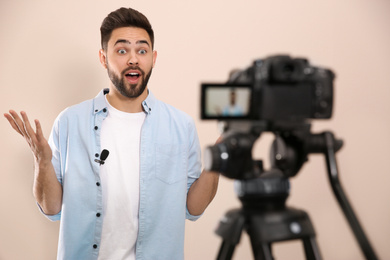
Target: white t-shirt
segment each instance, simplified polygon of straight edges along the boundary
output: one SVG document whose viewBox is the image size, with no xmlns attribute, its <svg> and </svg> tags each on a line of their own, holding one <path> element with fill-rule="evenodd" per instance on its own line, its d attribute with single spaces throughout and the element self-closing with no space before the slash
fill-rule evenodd
<svg viewBox="0 0 390 260">
<path fill-rule="evenodd" d="M 144 112 L 136 113 L 128 113 L 120 111 L 111 106 L 106 99 L 108 107 L 108 115 L 103 122 L 101 132 L 101 148 L 109 150 L 109 155 L 100 169 L 103 200 L 103 224 L 100 249 L 98 260 L 117 259 L 135 260 L 135 248 L 138 232 L 139 189 L 139 175 L 140 139 L 141 129 L 146 115 Z"/>
</svg>

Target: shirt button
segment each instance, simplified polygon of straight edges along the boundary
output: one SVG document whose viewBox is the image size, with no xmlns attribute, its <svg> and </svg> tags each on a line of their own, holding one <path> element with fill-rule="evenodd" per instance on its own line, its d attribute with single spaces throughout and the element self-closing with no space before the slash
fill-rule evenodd
<svg viewBox="0 0 390 260">
<path fill-rule="evenodd" d="M 98 109 L 95 109 L 95 112 L 98 112 Z"/>
<path fill-rule="evenodd" d="M 99 157 L 99 154 L 97 153 L 96 152 L 95 157 Z"/>
<path fill-rule="evenodd" d="M 97 182 L 96 185 L 99 186 L 100 186 L 100 182 Z"/>
<path fill-rule="evenodd" d="M 99 213 L 97 213 L 96 216 L 99 217 L 102 215 Z"/>
<path fill-rule="evenodd" d="M 94 243 L 93 248 L 96 249 L 97 247 L 96 243 L 95 245 Z"/>
<path fill-rule="evenodd" d="M 94 129 L 97 130 L 98 130 L 98 126 L 95 126 Z"/>
<path fill-rule="evenodd" d="M 105 108 L 104 107 L 103 112 L 107 112 L 107 109 Z"/>
</svg>

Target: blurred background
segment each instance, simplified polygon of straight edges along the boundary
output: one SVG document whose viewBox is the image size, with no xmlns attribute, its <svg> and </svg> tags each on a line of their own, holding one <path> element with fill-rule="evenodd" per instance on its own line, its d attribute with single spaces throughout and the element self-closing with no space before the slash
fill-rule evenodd
<svg viewBox="0 0 390 260">
<path fill-rule="evenodd" d="M 157 61 L 149 87 L 158 98 L 186 112 L 195 119 L 202 147 L 213 144 L 219 135 L 216 122 L 199 120 L 200 82 L 224 82 L 232 69 L 248 67 L 255 59 L 277 54 L 288 54 L 294 57 L 306 57 L 314 65 L 327 67 L 336 72 L 334 113 L 330 120 L 314 120 L 312 127 L 313 132 L 332 131 L 346 143 L 337 155 L 341 179 L 347 194 L 374 248 L 381 259 L 390 259 L 389 243 L 390 239 L 390 171 L 389 167 L 390 149 L 390 75 L 389 71 L 390 49 L 390 2 L 386 0 L 317 0 L 270 1 L 260 0 L 200 0 L 130 1 L 74 0 L 62 1 L 36 0 L 0 0 L 0 85 L 2 97 L 0 107 L 3 114 L 10 109 L 27 111 L 31 120 L 40 119 L 47 138 L 55 117 L 66 107 L 94 97 L 103 88 L 108 87 L 108 77 L 98 58 L 100 43 L 99 25 L 108 13 L 122 6 L 135 8 L 147 16 L 154 27 L 156 38 Z M 38 212 L 32 193 L 32 156 L 24 140 L 12 130 L 5 118 L 0 121 L 0 156 L 1 170 L 0 193 L 0 260 L 38 259 L 42 260 L 55 259 L 57 248 L 59 223 L 50 222 Z M 313 222 L 323 259 L 353 260 L 365 259 L 330 189 L 323 155 L 312 155 L 297 176 L 291 179 L 291 192 L 287 204 L 307 211 Z M 221 177 L 218 194 L 202 218 L 195 222 L 187 222 L 185 248 L 185 260 L 215 259 L 221 240 L 214 232 L 219 220 L 229 209 L 241 206 L 234 192 L 232 180 Z M 299 240 L 274 244 L 276 259 L 303 259 L 303 251 Z M 267 162 L 272 134 L 266 133 L 255 143 L 254 156 Z M 253 259 L 248 236 L 244 233 L 233 259 Z"/>
</svg>

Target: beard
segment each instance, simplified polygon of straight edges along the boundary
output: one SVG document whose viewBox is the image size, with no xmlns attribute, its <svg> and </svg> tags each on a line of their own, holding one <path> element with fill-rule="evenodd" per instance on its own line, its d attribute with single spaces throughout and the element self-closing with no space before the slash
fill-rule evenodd
<svg viewBox="0 0 390 260">
<path fill-rule="evenodd" d="M 110 68 L 108 64 L 107 65 L 107 69 L 108 75 L 111 81 L 121 95 L 128 98 L 136 98 L 140 96 L 145 90 L 152 72 L 152 68 L 151 68 L 149 73 L 145 75 L 145 72 L 138 67 L 137 66 L 129 67 L 122 71 L 121 76 L 117 76 Z M 128 84 L 130 83 L 126 82 L 126 78 L 125 75 L 126 71 L 133 69 L 131 70 L 137 70 L 141 72 L 140 78 L 140 82 L 136 84 Z"/>
</svg>

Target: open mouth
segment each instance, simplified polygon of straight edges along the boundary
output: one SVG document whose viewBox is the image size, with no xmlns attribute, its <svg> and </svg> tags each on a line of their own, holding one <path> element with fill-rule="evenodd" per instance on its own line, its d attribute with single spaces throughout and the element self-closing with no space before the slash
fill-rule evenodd
<svg viewBox="0 0 390 260">
<path fill-rule="evenodd" d="M 140 75 L 139 73 L 131 72 L 133 73 L 129 73 L 125 74 L 126 77 L 132 79 L 137 79 L 141 76 Z"/>
<path fill-rule="evenodd" d="M 126 79 L 131 83 L 137 83 L 139 79 L 141 76 L 141 75 L 139 71 L 130 71 L 125 74 Z"/>
</svg>

